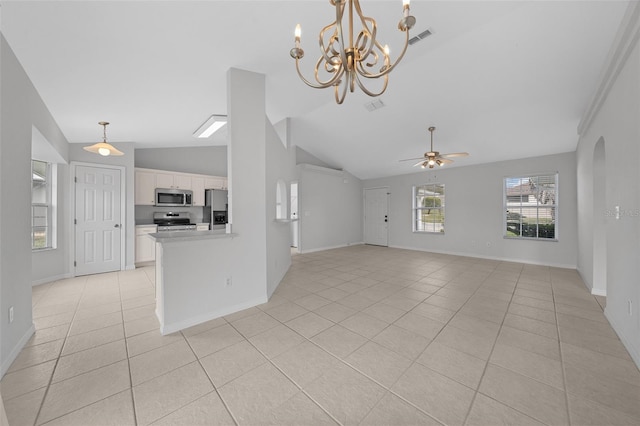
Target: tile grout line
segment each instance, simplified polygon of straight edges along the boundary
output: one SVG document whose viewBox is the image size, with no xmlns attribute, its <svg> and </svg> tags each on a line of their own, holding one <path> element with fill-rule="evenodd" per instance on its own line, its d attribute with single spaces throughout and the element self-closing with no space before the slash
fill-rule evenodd
<svg viewBox="0 0 640 426">
<path fill-rule="evenodd" d="M 81 295 L 76 304 L 73 315 L 66 334 L 64 340 L 57 357 L 48 382 L 46 386 L 45 392 L 34 420 L 34 425 L 37 425 L 43 408 L 51 386 L 59 361 L 62 356 L 62 352 L 67 340 L 70 336 L 71 329 L 77 313 L 79 305 L 87 285 L 88 278 L 83 278 L 85 281 L 82 288 Z"/>
<path fill-rule="evenodd" d="M 342 423 L 338 420 L 326 409 L 317 401 L 300 385 L 292 378 L 288 375 L 277 365 L 262 351 L 257 347 L 246 337 L 230 323 L 229 323 L 245 340 L 248 343 L 261 354 L 264 356 L 268 363 L 278 370 L 282 374 L 295 386 L 334 421 L 338 424 L 342 426 Z M 317 345 L 309 340 L 304 336 L 289 327 L 280 321 L 280 324 L 286 327 L 302 337 L 312 344 Z M 321 348 L 325 352 L 341 361 L 341 360 L 334 355 Z M 258 366 L 244 373 L 240 377 L 259 367 Z M 283 404 L 291 399 L 293 396 L 283 403 Z M 238 378 L 238 377 L 229 382 L 230 383 Z M 264 312 L 268 315 L 270 314 Z M 272 317 L 278 321 L 276 318 Z"/>
<path fill-rule="evenodd" d="M 499 325 L 499 329 L 485 363 L 484 367 L 473 396 L 462 424 L 466 424 L 478 394 L 480 392 L 479 390 L 485 375 L 490 363 L 491 358 L 495 349 L 499 337 L 503 327 L 505 318 L 512 301 L 517 288 L 518 282 L 522 274 L 523 266 L 518 273 L 518 277 L 515 282 L 507 308 L 503 316 L 502 321 Z"/>
<path fill-rule="evenodd" d="M 188 339 L 181 330 L 179 331 L 189 348 L 192 352 L 196 359 L 196 361 L 213 387 L 213 392 L 215 392 L 225 408 L 227 412 L 233 421 L 236 426 L 239 426 L 240 424 L 232 412 L 216 386 L 213 382 L 207 371 L 202 364 L 200 358 L 196 353 Z M 181 409 L 197 400 L 190 401 L 190 402 L 168 414 L 162 417 L 163 418 Z M 200 397 L 201 398 L 207 395 L 212 392 L 210 392 Z M 231 323 L 226 322 L 227 325 Z M 206 329 L 203 333 L 208 331 Z M 212 328 L 218 328 L 217 326 Z"/>
<path fill-rule="evenodd" d="M 133 384 L 129 351 L 126 332 L 124 313 L 124 306 L 122 296 L 122 292 L 121 285 L 120 276 L 119 272 L 117 276 L 118 282 L 118 290 L 120 302 L 120 310 L 122 322 L 122 326 L 124 339 L 125 350 L 127 361 L 127 366 L 129 378 L 129 387 L 130 395 L 132 406 L 132 410 L 134 425 L 138 425 L 137 412 L 135 401 L 135 397 L 133 388 Z"/>
<path fill-rule="evenodd" d="M 571 424 L 571 416 L 569 407 L 568 396 L 568 391 L 566 373 L 560 334 L 560 327 L 558 319 L 558 313 L 556 309 L 556 299 L 554 287 L 553 282 L 553 278 L 551 278 L 551 287 L 552 297 L 554 305 L 554 315 L 556 320 L 556 324 L 557 338 L 560 360 L 560 364 L 562 380 L 563 381 L 564 393 L 563 391 L 564 397 L 565 407 L 568 423 Z"/>
</svg>

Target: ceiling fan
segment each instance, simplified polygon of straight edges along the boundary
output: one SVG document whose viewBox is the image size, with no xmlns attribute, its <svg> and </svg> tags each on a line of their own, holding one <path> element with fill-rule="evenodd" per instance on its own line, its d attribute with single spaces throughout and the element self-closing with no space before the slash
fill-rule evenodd
<svg viewBox="0 0 640 426">
<path fill-rule="evenodd" d="M 406 159 L 399 161 L 404 161 L 421 160 L 412 166 L 414 167 L 419 165 L 423 168 L 432 168 L 436 165 L 440 166 L 444 166 L 445 164 L 449 164 L 454 161 L 449 158 L 460 157 L 464 157 L 470 155 L 466 152 L 462 152 L 445 154 L 441 154 L 433 149 L 433 133 L 436 128 L 432 126 L 428 128 L 428 129 L 431 134 L 431 144 L 430 151 L 424 153 L 423 157 Z"/>
</svg>

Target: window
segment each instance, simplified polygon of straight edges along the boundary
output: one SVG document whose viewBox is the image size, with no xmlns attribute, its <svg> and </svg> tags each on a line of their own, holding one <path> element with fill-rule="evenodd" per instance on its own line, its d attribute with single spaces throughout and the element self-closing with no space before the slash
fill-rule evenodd
<svg viewBox="0 0 640 426">
<path fill-rule="evenodd" d="M 31 237 L 33 250 L 51 248 L 55 247 L 52 224 L 54 215 L 53 206 L 54 204 L 52 170 L 54 167 L 49 163 L 32 159 L 32 228 Z"/>
<path fill-rule="evenodd" d="M 414 214 L 413 227 L 413 232 L 444 233 L 444 225 L 445 189 L 444 184 L 426 184 L 428 185 L 414 186 L 413 191 L 413 210 Z"/>
<path fill-rule="evenodd" d="M 557 208 L 557 182 L 558 178 L 557 174 L 516 177 L 509 177 L 504 179 L 505 233 L 506 238 L 526 238 L 555 240 L 557 236 L 557 226 L 556 222 Z"/>
</svg>

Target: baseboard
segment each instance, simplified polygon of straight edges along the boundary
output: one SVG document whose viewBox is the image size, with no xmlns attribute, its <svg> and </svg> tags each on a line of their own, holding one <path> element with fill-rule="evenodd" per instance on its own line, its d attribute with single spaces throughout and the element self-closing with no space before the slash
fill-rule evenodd
<svg viewBox="0 0 640 426">
<path fill-rule="evenodd" d="M 32 281 L 32 287 L 52 282 L 64 279 L 72 278 L 74 276 L 70 273 L 64 273 L 66 274 L 62 274 L 54 276 L 44 278 L 37 280 Z"/>
<path fill-rule="evenodd" d="M 31 327 L 27 331 L 18 342 L 9 354 L 6 360 L 3 361 L 0 367 L 0 377 L 1 379 L 12 364 L 31 337 L 35 332 L 35 324 L 32 323 Z"/>
<path fill-rule="evenodd" d="M 638 352 L 638 348 L 634 347 L 632 343 L 627 339 L 625 335 L 619 332 L 621 328 L 616 321 L 613 316 L 609 312 L 606 307 L 604 311 L 605 316 L 609 322 L 619 338 L 629 353 L 638 368 L 640 369 L 640 352 Z"/>
<path fill-rule="evenodd" d="M 592 288 L 590 292 L 591 292 L 592 295 L 597 296 L 601 296 L 606 297 L 607 295 L 607 293 L 605 289 L 596 289 Z"/>
<path fill-rule="evenodd" d="M 136 268 L 135 264 L 131 265 L 127 265 L 125 268 L 125 270 L 135 270 Z"/>
<path fill-rule="evenodd" d="M 303 250 L 299 248 L 298 247 L 300 255 L 301 254 L 305 254 L 335 249 L 353 246 L 356 245 L 362 245 L 365 243 L 363 242 L 356 242 L 354 243 L 348 243 L 340 245 L 325 247 L 311 249 L 307 250 Z"/>
<path fill-rule="evenodd" d="M 477 254 L 455 252 L 438 250 L 421 248 L 389 245 L 390 248 L 427 252 L 457 256 L 474 258 L 499 261 L 521 263 L 542 266 L 547 266 L 566 269 L 576 269 L 577 265 L 575 264 L 561 264 L 538 262 L 525 259 L 504 258 L 493 256 L 488 256 Z"/>
<path fill-rule="evenodd" d="M 161 324 L 160 331 L 162 335 L 167 335 L 202 323 L 243 310 L 265 303 L 267 303 L 268 299 L 265 294 L 265 296 L 228 307 L 193 317 L 171 324 Z"/>
</svg>

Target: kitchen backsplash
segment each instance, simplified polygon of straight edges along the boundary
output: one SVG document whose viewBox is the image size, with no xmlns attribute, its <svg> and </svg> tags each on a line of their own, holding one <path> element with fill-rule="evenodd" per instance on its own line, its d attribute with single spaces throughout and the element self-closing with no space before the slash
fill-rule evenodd
<svg viewBox="0 0 640 426">
<path fill-rule="evenodd" d="M 203 222 L 203 207 L 159 207 L 143 205 L 135 205 L 135 224 L 148 224 L 153 223 L 153 214 L 156 212 L 188 212 L 190 215 L 192 223 L 199 223 Z"/>
</svg>

